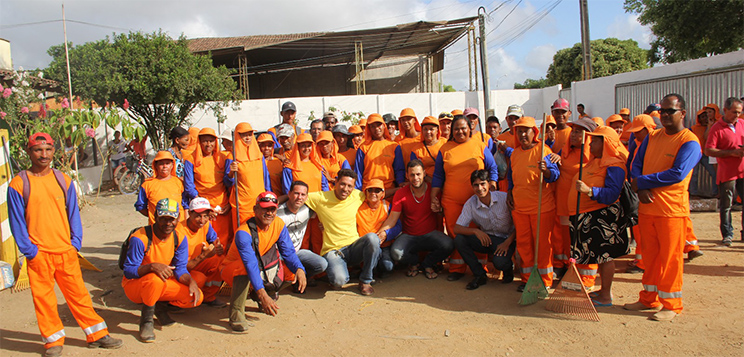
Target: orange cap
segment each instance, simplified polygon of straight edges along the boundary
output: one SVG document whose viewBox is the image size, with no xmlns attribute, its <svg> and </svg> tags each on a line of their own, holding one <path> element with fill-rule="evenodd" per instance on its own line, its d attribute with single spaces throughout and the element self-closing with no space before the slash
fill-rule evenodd
<svg viewBox="0 0 744 357">
<path fill-rule="evenodd" d="M 656 126 L 656 125 L 653 119 L 650 115 L 645 114 L 641 114 L 635 117 L 634 117 L 629 128 L 625 131 L 632 133 L 634 133 L 646 128 L 651 132 Z"/>
<path fill-rule="evenodd" d="M 658 111 L 652 111 L 649 115 L 649 116 L 657 118 L 660 118 L 660 115 Z"/>
<path fill-rule="evenodd" d="M 384 189 L 384 184 L 382 180 L 378 179 L 371 179 L 367 184 L 365 188 L 365 192 L 368 189 L 373 188 L 377 188 L 385 190 Z"/>
<path fill-rule="evenodd" d="M 368 116 L 366 120 L 366 124 L 369 125 L 373 123 L 379 122 L 384 124 L 385 123 L 384 120 L 381 115 L 377 113 L 373 113 Z"/>
<path fill-rule="evenodd" d="M 242 133 L 254 131 L 254 130 L 250 124 L 246 122 L 241 122 L 236 126 L 235 131 L 237 133 Z"/>
<path fill-rule="evenodd" d="M 463 115 L 463 111 L 459 109 L 454 109 L 456 110 L 452 110 L 451 113 L 454 116 L 459 115 Z"/>
<path fill-rule="evenodd" d="M 264 142 L 271 142 L 273 143 L 274 141 L 271 135 L 267 133 L 263 133 L 259 135 L 257 139 L 257 142 L 261 143 Z"/>
<path fill-rule="evenodd" d="M 622 108 L 619 112 L 620 115 L 630 115 L 630 110 L 627 108 Z"/>
<path fill-rule="evenodd" d="M 552 124 L 557 126 L 557 122 L 556 122 L 554 117 L 551 115 L 547 115 L 546 118 L 546 125 L 548 124 Z"/>
<path fill-rule="evenodd" d="M 534 139 L 532 139 L 536 142 L 539 142 L 538 137 L 538 133 L 539 135 L 540 131 L 536 124 L 535 118 L 526 116 L 519 119 L 514 123 L 514 127 L 525 127 L 532 128 L 534 132 Z M 516 134 L 516 130 L 513 130 L 514 134 L 515 136 Z"/>
<path fill-rule="evenodd" d="M 327 130 L 323 130 L 325 131 L 321 131 L 317 137 L 315 142 L 318 143 L 322 141 L 326 141 L 333 142 L 334 140 L 332 132 Z"/>
<path fill-rule="evenodd" d="M 604 126 L 605 124 L 604 119 L 600 117 L 593 117 L 592 120 L 599 126 Z"/>
<path fill-rule="evenodd" d="M 365 118 L 363 118 L 359 120 L 358 125 L 358 126 L 363 127 L 365 127 L 367 124 L 367 119 Z"/>
<path fill-rule="evenodd" d="M 413 109 L 411 108 L 404 108 L 400 113 L 399 118 L 406 117 L 411 117 L 416 118 L 416 115 Z"/>
<path fill-rule="evenodd" d="M 171 160 L 175 162 L 175 160 L 173 156 L 170 151 L 165 150 L 163 151 L 158 151 L 154 159 L 153 158 L 153 163 L 157 161 L 164 160 Z"/>
<path fill-rule="evenodd" d="M 216 132 L 211 128 L 203 128 L 198 132 L 198 136 L 207 135 L 217 137 Z"/>
<path fill-rule="evenodd" d="M 436 118 L 432 116 L 426 116 L 423 120 L 421 124 L 421 126 L 428 125 L 435 125 L 439 127 L 439 120 Z"/>
<path fill-rule="evenodd" d="M 625 120 L 618 114 L 613 114 L 607 118 L 606 123 L 608 125 L 614 122 L 620 121 L 625 122 Z"/>
<path fill-rule="evenodd" d="M 295 143 L 299 144 L 300 143 L 308 142 L 313 143 L 312 136 L 311 134 L 307 133 L 301 133 L 297 138 Z"/>
<path fill-rule="evenodd" d="M 348 132 L 351 134 L 362 134 L 363 132 L 363 131 L 360 125 L 351 125 L 353 126 L 349 127 Z"/>
</svg>

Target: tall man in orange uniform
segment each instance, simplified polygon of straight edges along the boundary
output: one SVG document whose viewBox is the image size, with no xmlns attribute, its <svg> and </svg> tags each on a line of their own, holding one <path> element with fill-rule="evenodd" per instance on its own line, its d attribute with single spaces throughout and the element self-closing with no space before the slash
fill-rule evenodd
<svg viewBox="0 0 744 357">
<path fill-rule="evenodd" d="M 405 169 L 402 162 L 402 156 L 400 159 L 396 158 L 395 153 L 398 144 L 392 141 L 381 115 L 374 113 L 368 116 L 364 142 L 358 147 L 354 170 L 358 177 L 356 184 L 356 189 L 361 189 L 371 180 L 376 178 L 382 180 L 386 191 L 386 197 L 392 197 L 397 189 L 395 182 L 402 182 L 406 179 L 399 176 L 405 174 Z"/>
<path fill-rule="evenodd" d="M 664 128 L 651 132 L 638 149 L 632 165 L 631 177 L 633 190 L 638 192 L 640 202 L 639 213 L 639 225 L 643 235 L 642 244 L 645 269 L 642 279 L 643 287 L 638 302 L 624 305 L 627 310 L 643 310 L 663 308 L 650 318 L 659 321 L 669 321 L 682 311 L 682 295 L 683 251 L 689 223 L 689 205 L 688 188 L 692 170 L 701 157 L 700 145 L 696 136 L 690 131 L 685 129 L 684 120 L 686 114 L 684 98 L 678 94 L 669 94 L 661 101 L 660 119 Z"/>
<path fill-rule="evenodd" d="M 169 198 L 174 202 L 180 202 L 184 206 L 185 197 L 183 181 L 176 176 L 176 170 L 175 159 L 169 151 L 159 151 L 153 161 L 154 176 L 145 180 L 141 185 L 137 200 L 134 205 L 137 211 L 150 219 L 148 224 L 152 225 L 155 221 L 155 211 L 157 202 L 164 198 Z M 184 215 L 179 218 L 185 218 Z"/>
<path fill-rule="evenodd" d="M 153 316 L 157 317 L 159 323 L 164 327 L 175 323 L 167 313 L 168 303 L 183 308 L 199 307 L 203 298 L 202 292 L 187 270 L 188 252 L 189 254 L 188 240 L 174 233 L 178 222 L 179 212 L 179 204 L 175 201 L 165 197 L 156 204 L 156 220 L 154 224 L 137 230 L 128 238 L 129 244 L 123 267 L 124 273 L 122 286 L 127 297 L 133 302 L 142 305 L 139 327 L 139 339 L 147 343 L 155 341 Z"/>
<path fill-rule="evenodd" d="M 215 307 L 223 307 L 227 304 L 215 298 L 222 284 L 220 273 L 220 265 L 224 257 L 224 248 L 219 237 L 210 222 L 211 217 L 216 213 L 207 198 L 195 197 L 189 204 L 189 214 L 187 219 L 180 222 L 176 228 L 177 236 L 187 240 L 189 249 L 187 267 L 190 274 L 204 294 L 204 304 Z"/>
<path fill-rule="evenodd" d="M 264 191 L 271 191 L 271 186 L 269 174 L 265 161 L 254 136 L 254 130 L 249 123 L 244 122 L 238 124 L 235 129 L 235 137 L 234 148 L 236 157 L 227 160 L 228 171 L 226 172 L 228 179 L 228 185 L 234 187 L 230 198 L 233 214 L 233 226 L 234 230 L 247 220 L 252 217 L 255 198 Z M 240 198 L 236 205 L 236 194 Z M 239 212 L 236 211 L 236 207 L 239 203 Z M 236 220 L 239 213 L 240 221 Z"/>
<path fill-rule="evenodd" d="M 551 107 L 551 113 L 556 122 L 555 136 L 555 140 L 553 145 L 554 151 L 559 151 L 566 143 L 571 132 L 571 128 L 567 124 L 571 114 L 569 107 L 569 103 L 566 99 L 560 98 L 555 101 Z"/>
<path fill-rule="evenodd" d="M 58 285 L 75 319 L 85 333 L 89 347 L 116 348 L 122 346 L 122 341 L 109 336 L 106 322 L 93 310 L 91 298 L 84 284 L 78 260 L 77 252 L 81 249 L 83 233 L 77 201 L 77 193 L 70 177 L 51 168 L 54 155 L 54 142 L 47 133 L 35 133 L 28 138 L 27 150 L 32 166 L 15 177 L 10 181 L 7 197 L 10 227 L 20 251 L 27 259 L 29 276 L 38 326 L 45 346 L 47 356 L 60 356 L 65 338 L 65 330 L 57 311 L 57 300 L 54 290 L 55 280 Z"/>
</svg>

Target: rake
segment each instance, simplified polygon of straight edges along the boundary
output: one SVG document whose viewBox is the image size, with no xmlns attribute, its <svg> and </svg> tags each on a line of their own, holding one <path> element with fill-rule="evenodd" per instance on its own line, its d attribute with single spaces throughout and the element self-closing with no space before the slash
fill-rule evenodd
<svg viewBox="0 0 744 357">
<path fill-rule="evenodd" d="M 534 259 L 534 263 L 532 270 L 519 301 L 519 305 L 530 305 L 535 303 L 540 299 L 545 299 L 548 295 L 547 289 L 539 273 L 538 264 L 538 255 L 541 220 L 541 213 L 543 185 L 543 173 L 540 169 L 539 178 L 538 201 L 537 225 L 535 238 Z M 544 141 L 539 141 L 540 149 L 540 159 L 544 160 Z M 541 134 L 545 132 L 546 115 L 543 113 L 543 121 L 541 127 Z"/>
<path fill-rule="evenodd" d="M 551 295 L 546 304 L 546 309 L 550 311 L 571 315 L 587 320 L 594 321 L 600 321 L 599 316 L 583 284 L 579 273 L 576 267 L 576 260 L 572 257 L 569 261 L 569 266 L 567 272 L 556 289 Z M 576 245 L 578 240 L 578 217 L 580 206 L 580 199 L 581 193 L 577 192 L 577 204 L 576 215 L 574 219 L 574 235 L 572 238 L 573 244 L 572 251 L 576 249 Z M 585 132 L 582 136 L 582 142 L 581 146 L 578 179 L 582 180 L 583 163 L 585 140 Z"/>
</svg>

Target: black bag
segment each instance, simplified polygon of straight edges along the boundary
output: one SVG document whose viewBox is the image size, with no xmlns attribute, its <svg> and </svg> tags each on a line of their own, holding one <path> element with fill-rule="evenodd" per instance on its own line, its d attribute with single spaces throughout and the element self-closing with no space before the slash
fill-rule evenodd
<svg viewBox="0 0 744 357">
<path fill-rule="evenodd" d="M 626 180 L 623 185 L 619 199 L 621 205 L 624 211 L 624 215 L 627 219 L 629 223 L 628 227 L 634 226 L 638 224 L 638 215 L 639 201 L 638 197 L 636 193 L 632 191 L 630 183 Z"/>
<path fill-rule="evenodd" d="M 132 229 L 127 237 L 121 246 L 118 261 L 118 267 L 123 271 L 129 247 L 129 241 L 132 235 L 138 230 L 143 227 L 137 227 L 139 228 Z M 149 225 L 144 227 L 147 239 L 146 248 L 144 252 L 145 256 L 149 251 L 151 246 L 152 240 L 153 235 L 152 226 Z M 173 234 L 174 246 L 174 254 L 178 247 L 178 242 L 176 234 L 174 230 Z"/>
<path fill-rule="evenodd" d="M 246 222 L 249 228 L 252 239 L 252 244 L 261 272 L 264 288 L 268 294 L 270 294 L 278 292 L 284 281 L 284 271 L 276 244 L 271 245 L 273 246 L 264 254 L 262 256 L 259 251 L 259 242 L 255 217 L 253 217 Z"/>
</svg>

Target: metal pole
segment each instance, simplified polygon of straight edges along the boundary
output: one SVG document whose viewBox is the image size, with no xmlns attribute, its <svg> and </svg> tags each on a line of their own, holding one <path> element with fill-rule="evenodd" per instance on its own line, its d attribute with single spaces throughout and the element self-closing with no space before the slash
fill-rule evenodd
<svg viewBox="0 0 744 357">
<path fill-rule="evenodd" d="M 477 71 L 477 66 L 478 68 L 477 61 L 477 52 L 476 39 L 474 26 L 473 28 L 472 25 L 468 32 L 472 35 L 473 43 L 472 49 L 473 61 L 473 79 L 475 86 L 476 93 L 479 89 Z"/>
<path fill-rule="evenodd" d="M 68 98 L 69 102 L 70 110 L 74 110 L 74 104 L 72 96 L 71 75 L 68 46 L 66 26 L 66 19 L 65 15 L 64 4 L 62 4 L 63 29 L 66 59 L 67 70 L 68 84 Z M 75 145 L 73 153 L 74 157 L 75 175 L 75 180 L 80 187 L 78 176 L 79 169 L 78 164 L 78 147 Z"/>
<path fill-rule="evenodd" d="M 481 61 L 481 65 L 483 81 L 484 103 L 485 115 L 487 118 L 491 109 L 490 87 L 486 43 L 486 34 L 485 19 L 487 14 L 484 7 L 480 7 L 478 11 L 479 15 L 479 22 L 480 34 L 479 38 Z M 480 125 L 480 118 L 479 123 Z"/>
<path fill-rule="evenodd" d="M 468 60 L 469 82 L 469 90 L 472 91 L 474 90 L 473 75 L 473 70 L 471 50 L 471 31 L 472 30 L 468 29 L 467 34 L 467 48 Z"/>
<path fill-rule="evenodd" d="M 582 53 L 584 73 L 583 74 L 583 79 L 587 80 L 592 78 L 592 67 L 590 49 L 590 37 L 588 15 L 588 11 L 587 0 L 579 0 L 580 9 L 581 27 Z"/>
</svg>

